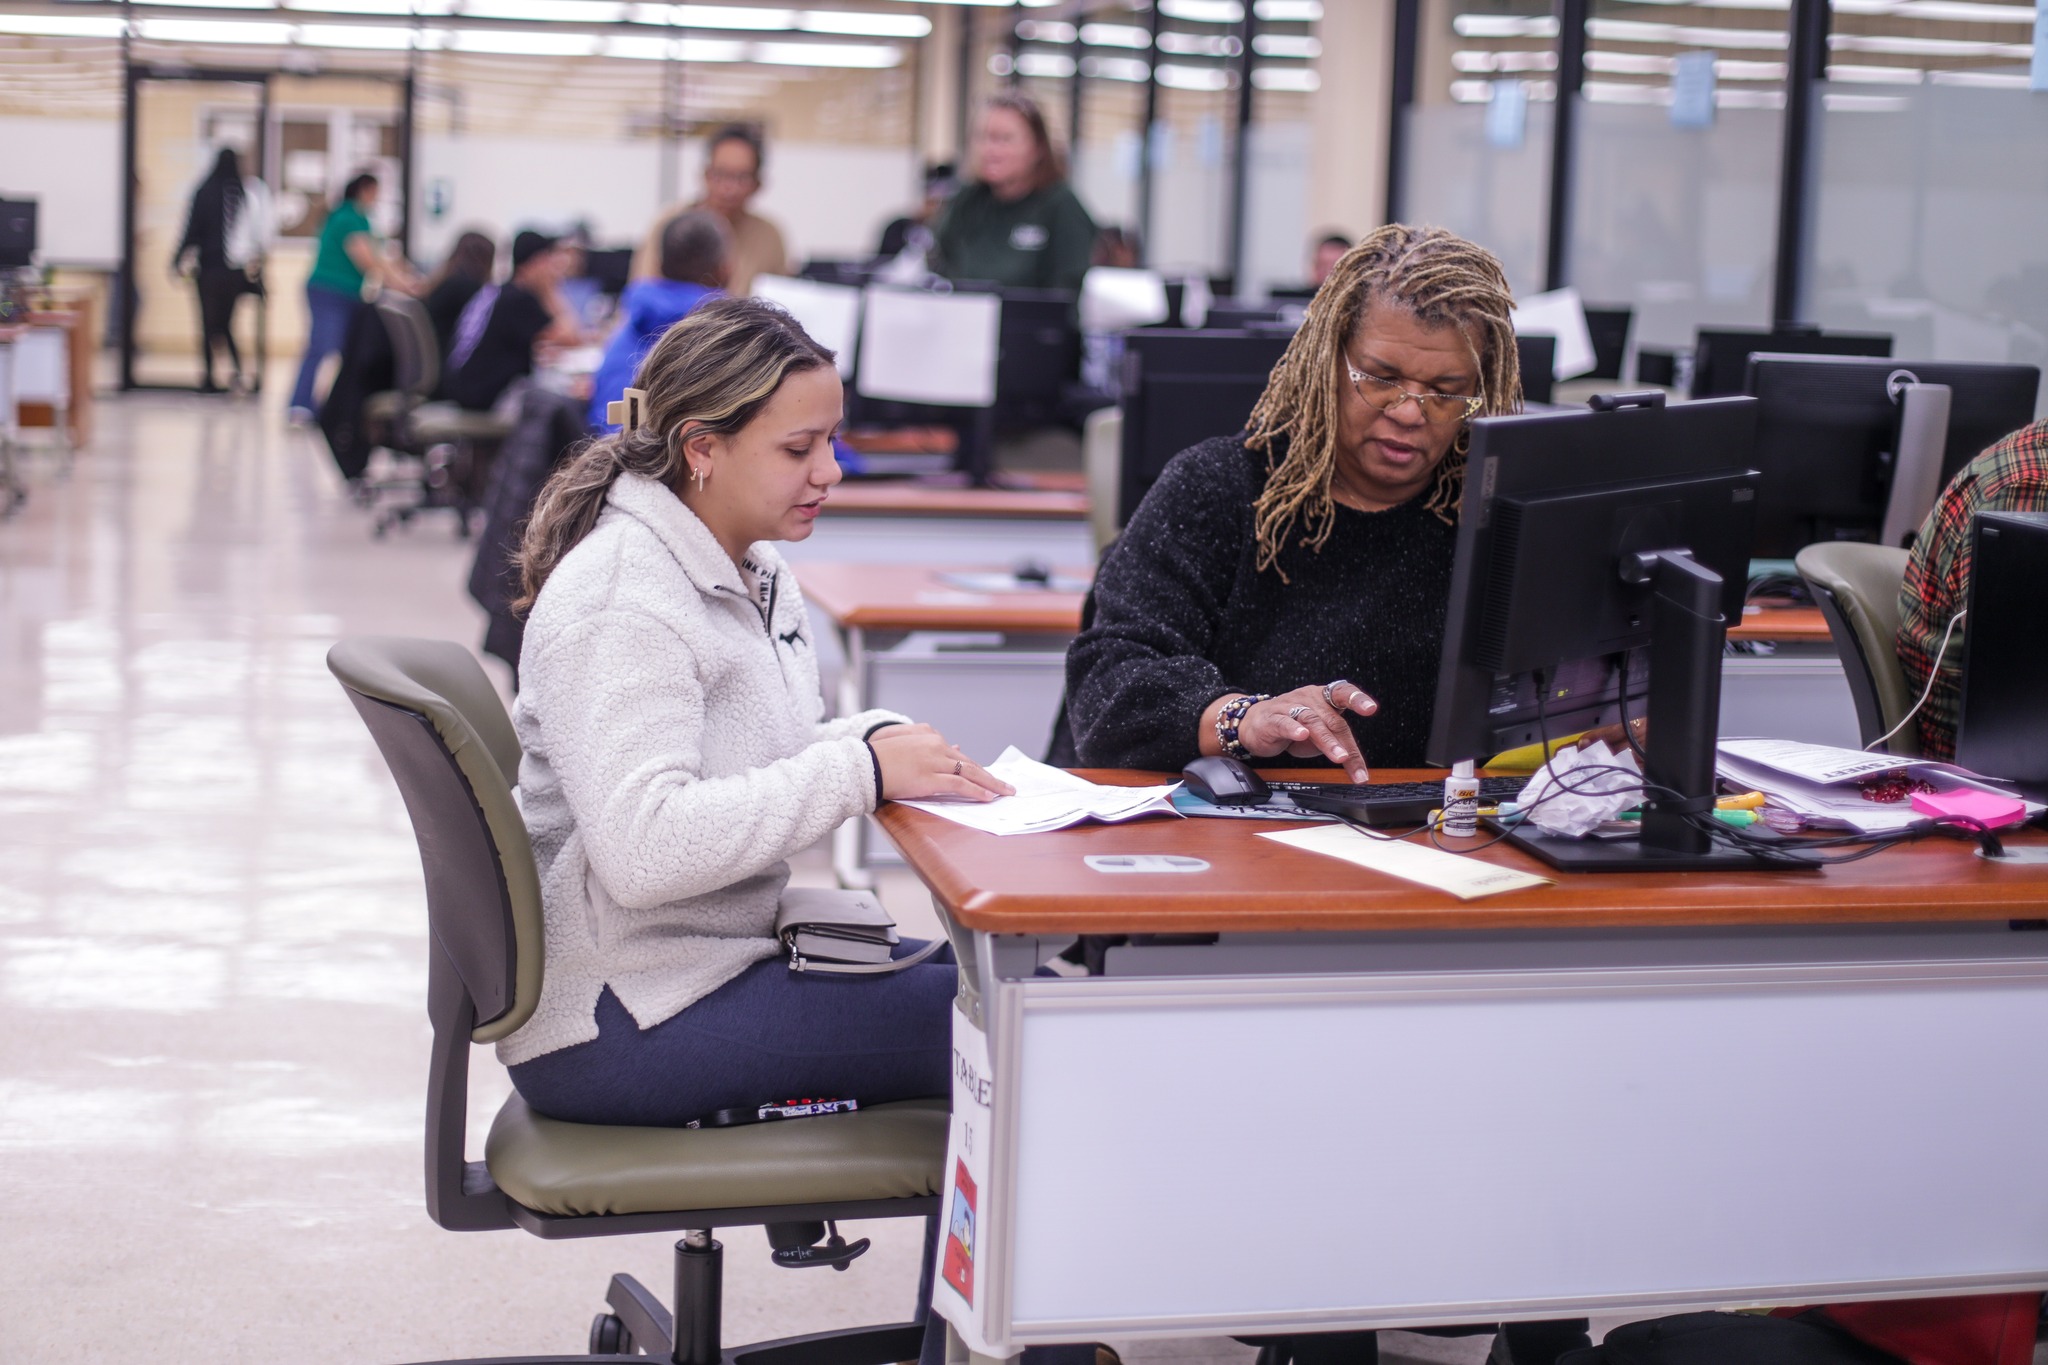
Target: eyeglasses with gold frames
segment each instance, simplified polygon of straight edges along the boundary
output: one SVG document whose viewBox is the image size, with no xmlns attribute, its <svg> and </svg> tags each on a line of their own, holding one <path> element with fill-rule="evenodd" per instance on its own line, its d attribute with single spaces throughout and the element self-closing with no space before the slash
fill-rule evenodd
<svg viewBox="0 0 2048 1365">
<path fill-rule="evenodd" d="M 1483 395 L 1469 396 L 1407 390 L 1393 380 L 1361 371 L 1347 355 L 1346 362 L 1351 384 L 1365 401 L 1380 412 L 1391 411 L 1405 401 L 1414 400 L 1427 422 L 1443 424 L 1470 419 L 1485 404 Z"/>
</svg>

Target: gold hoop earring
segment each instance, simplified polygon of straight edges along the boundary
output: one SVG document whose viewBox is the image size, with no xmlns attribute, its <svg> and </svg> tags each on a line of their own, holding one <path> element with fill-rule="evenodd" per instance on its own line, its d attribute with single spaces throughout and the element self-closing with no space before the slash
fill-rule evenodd
<svg viewBox="0 0 2048 1365">
<path fill-rule="evenodd" d="M 1471 434 L 1469 426 L 1462 427 L 1452 446 L 1452 453 L 1463 457 L 1469 450 Z"/>
</svg>

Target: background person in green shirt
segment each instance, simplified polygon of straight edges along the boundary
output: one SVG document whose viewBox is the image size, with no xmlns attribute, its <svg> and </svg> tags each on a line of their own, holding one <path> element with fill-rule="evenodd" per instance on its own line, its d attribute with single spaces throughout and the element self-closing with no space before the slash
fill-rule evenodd
<svg viewBox="0 0 2048 1365">
<path fill-rule="evenodd" d="M 376 176 L 365 172 L 351 179 L 319 232 L 314 264 L 306 284 L 309 336 L 290 403 L 290 416 L 297 421 L 311 421 L 317 412 L 314 391 L 319 368 L 329 355 L 339 354 L 356 311 L 362 306 L 365 281 L 409 289 L 413 276 L 403 262 L 388 259 L 368 219 L 380 192 Z"/>
<path fill-rule="evenodd" d="M 1067 182 L 1064 156 L 1051 142 L 1044 117 L 1035 101 L 1017 92 L 1004 92 L 991 97 L 982 108 L 973 143 L 974 179 L 949 202 L 936 232 L 939 271 L 951 279 L 990 281 L 1010 287 L 1078 290 L 1090 263 L 1097 233 L 1096 225 Z"/>
</svg>

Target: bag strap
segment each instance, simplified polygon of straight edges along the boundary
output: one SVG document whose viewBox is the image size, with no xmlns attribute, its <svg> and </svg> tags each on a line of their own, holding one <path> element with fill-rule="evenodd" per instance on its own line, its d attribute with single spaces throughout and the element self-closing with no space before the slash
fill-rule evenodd
<svg viewBox="0 0 2048 1365">
<path fill-rule="evenodd" d="M 946 940 L 942 937 L 929 942 L 913 954 L 884 963 L 866 964 L 848 964 L 813 961 L 792 951 L 789 960 L 790 971 L 844 974 L 888 974 L 904 970 L 926 960 L 946 945 Z"/>
</svg>

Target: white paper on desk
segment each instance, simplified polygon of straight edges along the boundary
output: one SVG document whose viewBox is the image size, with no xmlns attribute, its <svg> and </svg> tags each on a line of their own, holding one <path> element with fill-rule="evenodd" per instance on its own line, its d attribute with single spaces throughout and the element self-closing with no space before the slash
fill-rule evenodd
<svg viewBox="0 0 2048 1365">
<path fill-rule="evenodd" d="M 1259 836 L 1291 847 L 1336 858 L 1375 871 L 1447 892 L 1463 900 L 1553 883 L 1547 878 L 1471 858 L 1398 840 L 1375 838 L 1349 825 L 1326 825 L 1318 827 L 1277 833 L 1264 833 Z"/>
<path fill-rule="evenodd" d="M 1011 745 L 986 770 L 1014 787 L 1017 794 L 987 802 L 964 800 L 920 800 L 900 803 L 991 834 L 1005 835 L 1053 831 L 1091 820 L 1114 823 L 1152 814 L 1179 816 L 1168 798 L 1178 783 L 1136 788 L 1094 784 L 1060 769 L 1032 760 Z"/>
</svg>

